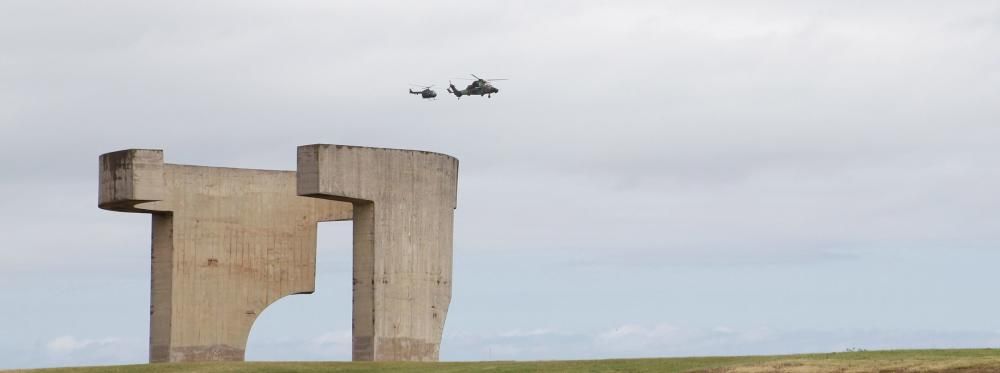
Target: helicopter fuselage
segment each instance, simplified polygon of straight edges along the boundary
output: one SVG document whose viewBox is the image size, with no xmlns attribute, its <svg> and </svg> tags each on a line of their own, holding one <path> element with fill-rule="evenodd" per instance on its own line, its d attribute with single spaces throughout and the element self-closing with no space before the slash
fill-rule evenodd
<svg viewBox="0 0 1000 373">
<path fill-rule="evenodd" d="M 428 88 L 421 91 L 416 91 L 410 90 L 408 91 L 412 94 L 417 94 L 421 95 L 422 98 L 426 99 L 435 98 L 436 96 L 436 92 Z"/>
<path fill-rule="evenodd" d="M 474 81 L 472 84 L 468 85 L 466 89 L 462 90 L 458 90 L 454 85 L 450 85 L 449 92 L 454 94 L 456 97 L 460 97 L 464 95 L 478 95 L 482 96 L 486 95 L 489 96 L 499 92 L 499 89 L 498 89 L 487 82 L 479 81 Z"/>
</svg>

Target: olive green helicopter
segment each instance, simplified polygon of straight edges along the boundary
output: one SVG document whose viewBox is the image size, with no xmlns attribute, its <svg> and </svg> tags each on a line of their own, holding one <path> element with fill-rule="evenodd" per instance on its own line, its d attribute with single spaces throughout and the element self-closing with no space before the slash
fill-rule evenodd
<svg viewBox="0 0 1000 373">
<path fill-rule="evenodd" d="M 490 83 L 493 81 L 508 80 L 506 79 L 486 79 L 478 77 L 474 74 L 470 74 L 476 79 L 463 90 L 458 89 L 455 85 L 449 82 L 448 92 L 454 94 L 459 100 L 462 96 L 473 95 L 486 96 L 491 99 L 492 94 L 497 94 L 500 90 Z"/>
</svg>

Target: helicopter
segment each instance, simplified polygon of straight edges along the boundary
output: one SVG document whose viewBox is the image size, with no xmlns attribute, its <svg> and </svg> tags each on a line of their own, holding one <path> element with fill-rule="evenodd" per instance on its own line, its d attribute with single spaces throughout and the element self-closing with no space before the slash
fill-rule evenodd
<svg viewBox="0 0 1000 373">
<path fill-rule="evenodd" d="M 419 94 L 422 98 L 427 99 L 434 99 L 437 95 L 435 91 L 431 89 L 434 85 L 428 86 L 424 86 L 412 84 L 411 85 L 416 87 L 423 88 L 423 90 L 415 91 L 412 89 L 408 90 L 410 94 Z"/>
<path fill-rule="evenodd" d="M 506 79 L 484 79 L 479 77 L 474 74 L 469 74 L 476 78 L 465 90 L 458 90 L 450 81 L 448 92 L 453 94 L 459 98 L 465 95 L 479 95 L 481 96 L 486 95 L 489 99 L 492 94 L 500 92 L 500 91 L 489 82 L 501 80 L 508 80 Z"/>
</svg>

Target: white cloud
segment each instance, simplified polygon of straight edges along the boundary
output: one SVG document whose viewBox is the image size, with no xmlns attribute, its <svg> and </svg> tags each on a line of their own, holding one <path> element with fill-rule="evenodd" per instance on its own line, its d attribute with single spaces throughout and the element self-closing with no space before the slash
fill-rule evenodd
<svg viewBox="0 0 1000 373">
<path fill-rule="evenodd" d="M 310 340 L 308 345 L 308 349 L 319 356 L 340 357 L 338 358 L 350 357 L 352 349 L 352 334 L 350 330 L 342 330 L 324 333 Z"/>
<path fill-rule="evenodd" d="M 652 324 L 628 324 L 589 333 L 558 332 L 538 333 L 528 336 L 513 336 L 506 332 L 491 334 L 446 334 L 443 352 L 448 360 L 504 359 L 522 360 L 585 359 L 721 355 L 776 354 L 843 351 L 848 348 L 884 349 L 897 348 L 992 347 L 1000 344 L 1000 333 L 969 331 L 906 331 L 886 329 L 876 330 L 857 329 L 785 331 L 768 327 L 737 328 L 721 327 L 703 328 L 662 323 Z"/>
<path fill-rule="evenodd" d="M 117 337 L 85 338 L 69 335 L 63 335 L 51 339 L 44 344 L 45 360 L 49 365 L 68 366 L 95 365 L 103 365 L 137 363 L 145 362 L 148 357 L 146 347 L 146 341 L 129 339 Z"/>
<path fill-rule="evenodd" d="M 518 329 L 514 329 L 498 333 L 497 335 L 501 337 L 517 337 L 540 336 L 553 334 L 554 330 L 547 328 L 537 328 L 535 329 L 530 329 L 526 330 Z"/>
<path fill-rule="evenodd" d="M 253 335 L 247 348 L 247 359 L 255 361 L 347 361 L 351 359 L 352 343 L 351 329 L 326 331 L 316 335 L 308 333 L 297 335 L 289 335 L 294 331 L 286 330 L 279 336 L 271 335 L 267 336 Z"/>
<path fill-rule="evenodd" d="M 644 356 L 667 356 L 698 355 L 705 354 L 709 351 L 720 351 L 745 350 L 751 346 L 771 341 L 781 337 L 780 333 L 768 328 L 755 328 L 739 329 L 723 327 L 702 328 L 680 327 L 669 324 L 642 325 L 638 324 L 625 324 L 597 334 L 593 339 L 599 350 L 606 354 L 629 357 Z"/>
<path fill-rule="evenodd" d="M 91 347 L 101 347 L 111 345 L 119 342 L 119 339 L 115 338 L 91 339 L 78 339 L 72 336 L 60 336 L 49 341 L 46 345 L 47 350 L 52 354 L 61 355 L 77 352 L 77 351 Z"/>
</svg>

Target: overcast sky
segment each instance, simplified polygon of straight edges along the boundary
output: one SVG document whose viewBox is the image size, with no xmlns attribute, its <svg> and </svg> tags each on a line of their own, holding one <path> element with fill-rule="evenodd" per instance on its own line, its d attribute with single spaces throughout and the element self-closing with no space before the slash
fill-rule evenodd
<svg viewBox="0 0 1000 373">
<path fill-rule="evenodd" d="M 162 148 L 169 163 L 292 170 L 298 144 L 327 143 L 432 150 L 461 159 L 459 202 L 456 212 L 454 294 L 441 351 L 443 360 L 558 359 L 841 351 L 848 348 L 1000 347 L 1000 271 L 1000 3 L 993 1 L 478 1 L 339 2 L 335 1 L 68 1 L 7 0 L 0 3 L 0 339 L 0 368 L 135 363 L 147 361 L 150 216 L 103 211 L 96 208 L 98 154 L 126 148 Z M 317 293 L 286 298 L 266 309 L 251 331 L 248 360 L 346 360 L 350 359 L 351 227 L 348 222 L 320 224 Z M 447 98 L 446 82 L 473 74 L 507 79 L 493 98 Z M 409 83 L 436 84 L 440 99 L 428 102 L 406 93 Z"/>
</svg>

